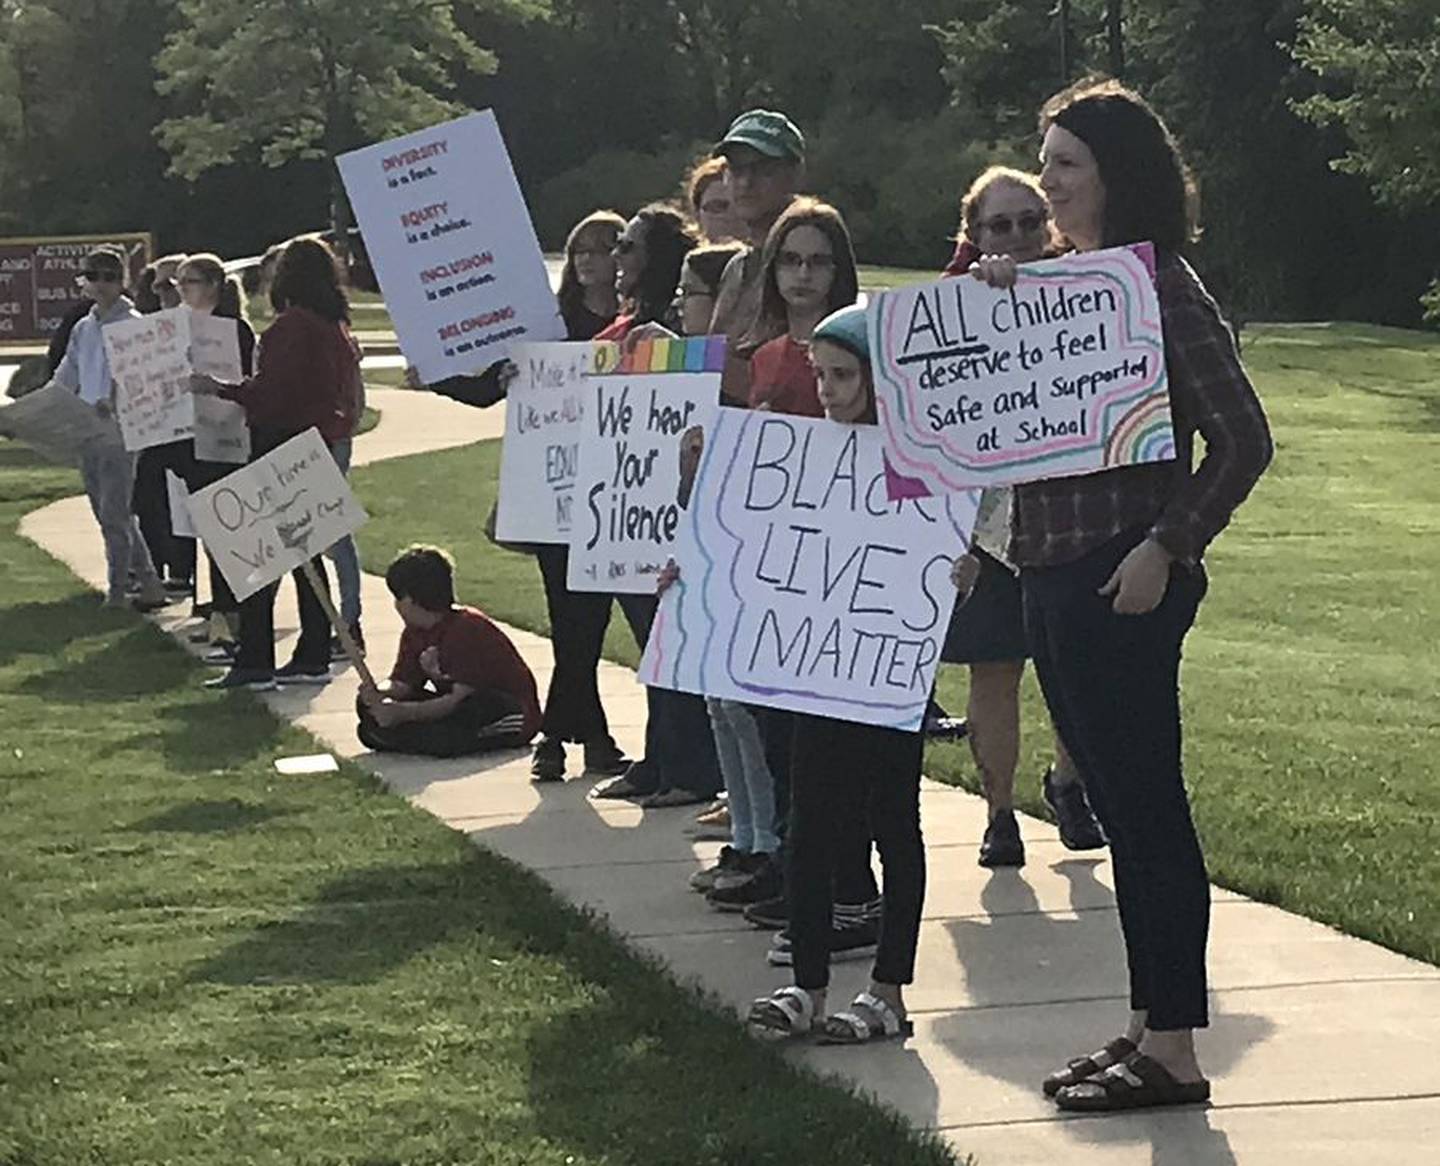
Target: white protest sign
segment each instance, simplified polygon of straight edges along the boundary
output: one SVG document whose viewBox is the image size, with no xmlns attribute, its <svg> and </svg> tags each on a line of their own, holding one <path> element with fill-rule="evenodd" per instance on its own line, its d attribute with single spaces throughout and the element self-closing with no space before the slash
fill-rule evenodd
<svg viewBox="0 0 1440 1166">
<path fill-rule="evenodd" d="M 426 383 L 481 370 L 506 357 L 515 342 L 563 339 L 566 334 L 531 220 L 493 113 L 487 110 L 340 156 L 337 161 L 404 354 Z"/>
<path fill-rule="evenodd" d="M 189 515 L 189 495 L 187 486 L 182 479 L 167 467 L 165 474 L 168 501 L 171 520 L 171 533 L 178 538 L 197 538 L 196 532 Z"/>
<path fill-rule="evenodd" d="M 239 599 L 245 598 L 321 553 L 363 524 L 367 516 L 352 494 L 319 433 L 313 427 L 217 482 L 189 496 L 189 508 L 192 524 Z"/>
<path fill-rule="evenodd" d="M 891 469 L 890 494 L 895 497 L 1085 474 L 1117 466 L 1174 459 L 1175 453 L 1160 316 L 1148 245 L 1072 255 L 1022 266 L 1015 287 L 1003 291 L 966 277 L 879 293 L 870 303 L 869 322 L 877 411 Z"/>
<path fill-rule="evenodd" d="M 904 729 L 916 729 L 924 717 L 956 595 L 950 576 L 951 561 L 966 550 L 979 496 L 974 491 L 894 502 L 888 500 L 882 440 L 876 428 L 721 407 L 706 434 L 701 465 L 675 552 L 681 578 L 663 595 L 638 674 L 643 683 L 839 719 Z"/>
<path fill-rule="evenodd" d="M 578 473 L 578 449 L 585 398 L 593 391 L 584 376 L 594 363 L 594 347 L 588 343 L 519 344 L 511 354 L 519 373 L 506 392 L 506 427 L 501 456 L 496 534 L 500 540 L 546 544 L 567 543 L 572 525 L 574 492 Z"/>
<path fill-rule="evenodd" d="M 682 511 L 678 502 L 680 436 L 688 427 L 708 425 L 717 407 L 720 373 L 639 372 L 599 375 L 588 378 L 579 445 L 579 472 L 570 537 L 568 584 L 571 590 L 652 594 L 656 575 L 670 555 Z"/>
<path fill-rule="evenodd" d="M 112 377 L 116 385 L 116 413 L 126 450 L 135 451 L 193 437 L 195 414 L 189 381 L 191 372 L 189 355 L 190 311 L 183 306 L 136 318 L 122 320 L 103 326 L 102 336 Z"/>
<path fill-rule="evenodd" d="M 79 465 L 83 445 L 88 441 L 103 440 L 115 441 L 118 435 L 112 424 L 102 419 L 93 406 L 81 400 L 73 389 L 58 382 L 53 382 L 0 409 L 0 434 L 22 441 L 48 460 L 71 465 Z"/>
<path fill-rule="evenodd" d="M 243 407 L 236 403 L 212 396 L 194 397 L 195 421 L 195 457 L 202 461 L 243 464 L 250 459 L 250 436 Z M 190 354 L 193 371 L 226 383 L 236 383 L 243 379 L 239 340 L 239 321 L 206 313 L 192 312 L 190 319 Z"/>
</svg>

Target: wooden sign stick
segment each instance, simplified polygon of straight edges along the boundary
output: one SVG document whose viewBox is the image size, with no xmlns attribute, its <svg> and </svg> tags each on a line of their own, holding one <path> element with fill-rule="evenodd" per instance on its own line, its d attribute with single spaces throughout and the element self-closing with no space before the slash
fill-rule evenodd
<svg viewBox="0 0 1440 1166">
<path fill-rule="evenodd" d="M 346 654 L 364 684 L 376 687 L 374 678 L 365 661 L 363 652 L 354 641 L 331 599 L 327 588 L 320 578 L 312 560 L 306 559 L 301 566 L 310 587 L 322 606 Z"/>
</svg>

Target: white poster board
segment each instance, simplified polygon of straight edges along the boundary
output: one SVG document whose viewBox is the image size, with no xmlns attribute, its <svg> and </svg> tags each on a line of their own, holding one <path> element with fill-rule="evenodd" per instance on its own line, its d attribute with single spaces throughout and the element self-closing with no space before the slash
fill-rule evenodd
<svg viewBox="0 0 1440 1166">
<path fill-rule="evenodd" d="M 250 436 L 243 407 L 237 403 L 212 396 L 194 397 L 195 423 L 195 457 L 202 461 L 243 464 L 250 459 Z M 192 311 L 190 319 L 190 354 L 193 371 L 226 383 L 238 383 L 244 376 L 239 345 L 239 321 Z"/>
<path fill-rule="evenodd" d="M 671 554 L 682 513 L 677 497 L 680 483 L 680 436 L 692 426 L 708 426 L 718 406 L 720 373 L 646 372 L 590 376 L 580 425 L 579 468 L 570 538 L 568 587 L 576 591 L 653 594 L 656 576 Z"/>
<path fill-rule="evenodd" d="M 479 371 L 508 356 L 515 342 L 564 339 L 565 331 L 534 229 L 493 112 L 487 110 L 340 156 L 337 161 L 403 353 L 425 383 Z"/>
<path fill-rule="evenodd" d="M 117 440 L 118 432 L 111 423 L 101 418 L 94 407 L 81 400 L 72 388 L 56 382 L 52 382 L 0 409 L 0 434 L 21 441 L 48 460 L 63 464 L 79 465 L 83 444 L 93 440 Z"/>
<path fill-rule="evenodd" d="M 115 406 L 125 448 L 131 452 L 193 437 L 195 414 L 190 385 L 191 365 L 189 356 L 190 310 L 182 306 L 139 317 L 122 320 L 103 326 L 101 333 L 112 377 L 116 386 Z"/>
<path fill-rule="evenodd" d="M 588 343 L 528 343 L 517 346 L 511 355 L 519 373 L 506 393 L 506 427 L 501 456 L 496 534 L 503 541 L 554 544 L 568 543 L 574 515 L 574 494 L 579 470 L 578 457 L 582 418 L 590 386 L 585 376 L 594 363 L 594 347 Z"/>
<path fill-rule="evenodd" d="M 189 493 L 185 482 L 171 470 L 167 468 L 165 474 L 169 511 L 171 518 L 171 533 L 178 538 L 197 538 L 196 532 L 189 513 Z"/>
<path fill-rule="evenodd" d="M 361 526 L 368 517 L 352 494 L 318 431 L 312 428 L 217 482 L 189 496 L 189 512 L 194 528 L 215 560 L 238 599 L 244 599 L 322 552 Z"/>
<path fill-rule="evenodd" d="M 873 297 L 868 308 L 878 415 L 891 468 L 890 495 L 896 497 L 1085 474 L 1117 466 L 1174 459 L 1175 449 L 1152 249 L 1147 245 L 1079 254 L 1023 265 L 1014 288 L 1001 291 L 968 276 L 888 291 Z"/>
<path fill-rule="evenodd" d="M 646 684 L 898 729 L 918 729 L 925 713 L 955 599 L 950 563 L 967 548 L 979 495 L 974 491 L 894 502 L 888 501 L 882 438 L 877 428 L 721 407 L 706 434 L 701 465 L 675 550 L 681 578 L 663 595 L 638 675 Z"/>
</svg>

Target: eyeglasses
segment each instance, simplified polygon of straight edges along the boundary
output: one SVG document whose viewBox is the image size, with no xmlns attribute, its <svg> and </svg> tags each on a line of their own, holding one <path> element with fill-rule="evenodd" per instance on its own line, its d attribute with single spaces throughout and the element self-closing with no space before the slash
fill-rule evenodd
<svg viewBox="0 0 1440 1166">
<path fill-rule="evenodd" d="M 778 174 L 794 164 L 784 159 L 772 158 L 760 158 L 741 162 L 727 160 L 726 165 L 727 171 L 732 177 L 745 178 L 767 178 Z"/>
<path fill-rule="evenodd" d="M 109 269 L 85 268 L 80 273 L 81 278 L 94 282 L 121 282 L 123 277 L 119 270 Z"/>
<path fill-rule="evenodd" d="M 830 254 L 803 255 L 793 251 L 781 250 L 776 257 L 776 266 L 781 269 L 794 270 L 805 268 L 812 271 L 823 272 L 833 270 L 835 266 L 835 257 Z"/>
<path fill-rule="evenodd" d="M 196 276 L 184 277 L 178 279 L 173 282 L 179 285 L 208 285 L 212 282 L 204 277 Z"/>
<path fill-rule="evenodd" d="M 983 221 L 980 225 L 983 229 L 998 235 L 1007 235 L 1016 229 L 1024 233 L 1032 233 L 1038 230 L 1048 222 L 1049 215 L 1041 212 L 1026 212 L 1014 217 L 1002 214 Z"/>
</svg>

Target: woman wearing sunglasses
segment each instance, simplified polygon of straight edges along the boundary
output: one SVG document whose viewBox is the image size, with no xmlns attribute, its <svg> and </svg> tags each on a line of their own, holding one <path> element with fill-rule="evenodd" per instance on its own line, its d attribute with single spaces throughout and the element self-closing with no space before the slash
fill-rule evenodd
<svg viewBox="0 0 1440 1166">
<path fill-rule="evenodd" d="M 984 867 L 1023 866 L 1026 857 L 1013 806 L 1020 740 L 1020 686 L 1027 657 L 1019 582 L 1009 554 L 1010 489 L 994 488 L 984 491 L 972 549 L 957 568 L 973 581 L 967 598 L 956 605 L 941 660 L 969 665 L 968 741 L 987 799 L 989 818 L 978 858 Z M 980 174 L 962 200 L 958 247 L 947 273 L 963 272 L 981 255 L 1005 255 L 1022 264 L 1056 252 L 1048 202 L 1035 176 L 997 165 Z M 1074 850 L 1097 849 L 1106 844 L 1072 761 L 1056 735 L 1054 763 L 1043 778 L 1044 796 L 1055 812 L 1063 845 Z"/>
</svg>

